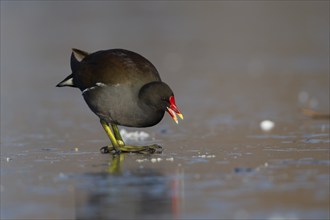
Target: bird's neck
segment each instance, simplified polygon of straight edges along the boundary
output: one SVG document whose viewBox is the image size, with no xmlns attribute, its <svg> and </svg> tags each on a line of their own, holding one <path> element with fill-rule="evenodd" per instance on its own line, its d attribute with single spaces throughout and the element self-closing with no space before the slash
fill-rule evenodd
<svg viewBox="0 0 330 220">
<path fill-rule="evenodd" d="M 136 113 L 140 115 L 139 117 L 141 118 L 145 125 L 142 127 L 149 127 L 157 124 L 161 121 L 163 117 L 165 112 L 147 104 L 142 101 L 144 100 L 139 100 L 138 104 L 139 108 L 138 113 Z"/>
</svg>

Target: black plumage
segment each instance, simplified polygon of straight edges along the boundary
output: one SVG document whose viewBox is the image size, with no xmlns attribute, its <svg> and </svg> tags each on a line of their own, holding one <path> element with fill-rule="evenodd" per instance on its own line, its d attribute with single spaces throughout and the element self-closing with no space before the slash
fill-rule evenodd
<svg viewBox="0 0 330 220">
<path fill-rule="evenodd" d="M 125 145 L 122 140 L 118 131 L 117 125 L 132 127 L 147 127 L 152 126 L 160 122 L 166 110 L 177 123 L 178 121 L 176 115 L 183 118 L 175 103 L 174 95 L 171 89 L 166 83 L 162 82 L 158 72 L 152 63 L 142 56 L 134 52 L 122 49 L 115 49 L 99 51 L 91 54 L 74 48 L 71 57 L 71 64 L 72 74 L 67 77 L 56 86 L 59 87 L 67 86 L 79 88 L 87 104 L 90 108 L 100 119 L 102 124 L 110 138 L 115 152 L 126 151 Z M 110 125 L 112 126 L 114 134 L 108 133 L 112 131 L 107 129 Z M 136 149 L 141 149 L 141 147 L 136 147 L 133 151 Z M 111 139 L 111 135 L 115 137 Z M 148 146 L 144 146 L 150 150 Z"/>
</svg>

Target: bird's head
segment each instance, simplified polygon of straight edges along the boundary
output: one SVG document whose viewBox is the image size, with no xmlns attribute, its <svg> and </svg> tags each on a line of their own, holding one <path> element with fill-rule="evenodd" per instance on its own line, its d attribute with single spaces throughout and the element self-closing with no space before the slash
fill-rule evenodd
<svg viewBox="0 0 330 220">
<path fill-rule="evenodd" d="M 139 95 L 140 100 L 143 100 L 144 104 L 156 111 L 167 111 L 174 121 L 178 124 L 178 115 L 183 121 L 183 116 L 181 112 L 179 110 L 176 104 L 173 92 L 169 86 L 166 83 L 157 81 L 158 82 L 152 82 L 147 84 L 141 88 Z"/>
</svg>

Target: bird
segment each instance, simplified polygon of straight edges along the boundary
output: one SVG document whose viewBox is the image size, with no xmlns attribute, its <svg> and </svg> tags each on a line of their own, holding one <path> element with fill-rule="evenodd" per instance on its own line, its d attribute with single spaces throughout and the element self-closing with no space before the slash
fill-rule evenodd
<svg viewBox="0 0 330 220">
<path fill-rule="evenodd" d="M 158 72 L 154 65 L 147 59 L 138 53 L 124 49 L 114 49 L 102 50 L 91 53 L 78 49 L 72 48 L 70 63 L 72 73 L 56 85 L 56 87 L 73 87 L 79 89 L 85 101 L 89 107 L 99 118 L 102 126 L 110 140 L 111 144 L 100 149 L 102 153 L 120 154 L 121 153 L 153 153 L 162 151 L 162 147 L 156 144 L 141 146 L 126 145 L 121 136 L 118 126 L 133 127 L 141 128 L 154 126 L 160 122 L 164 116 L 166 111 L 178 125 L 178 117 L 183 120 L 183 115 L 177 107 L 173 91 L 166 83 L 162 81 Z"/>
</svg>

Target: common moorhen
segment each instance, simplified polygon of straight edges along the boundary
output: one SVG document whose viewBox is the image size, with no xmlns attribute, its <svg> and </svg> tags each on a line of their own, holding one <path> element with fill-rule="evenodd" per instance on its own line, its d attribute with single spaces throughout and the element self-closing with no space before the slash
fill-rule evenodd
<svg viewBox="0 0 330 220">
<path fill-rule="evenodd" d="M 152 63 L 142 56 L 134 52 L 122 49 L 116 49 L 104 50 L 92 53 L 88 53 L 78 49 L 72 49 L 71 60 L 71 64 L 72 74 L 67 77 L 56 86 L 61 87 L 67 86 L 79 88 L 87 104 L 94 113 L 98 116 L 103 127 L 110 139 L 112 146 L 107 146 L 100 149 L 104 153 L 136 152 L 143 153 L 153 153 L 162 149 L 159 145 L 141 146 L 130 146 L 125 144 L 121 136 L 117 125 L 132 127 L 146 127 L 153 126 L 160 122 L 166 110 L 176 123 L 178 123 L 177 115 L 183 120 L 183 116 L 176 106 L 175 99 L 172 90 L 166 83 L 162 82 L 158 72 Z M 112 130 L 110 129 L 111 124 Z"/>
</svg>

